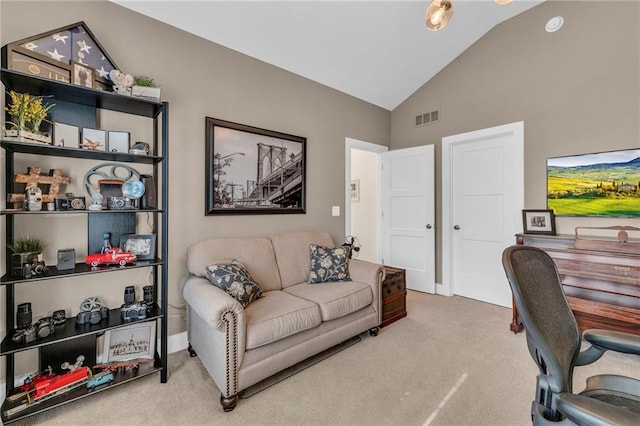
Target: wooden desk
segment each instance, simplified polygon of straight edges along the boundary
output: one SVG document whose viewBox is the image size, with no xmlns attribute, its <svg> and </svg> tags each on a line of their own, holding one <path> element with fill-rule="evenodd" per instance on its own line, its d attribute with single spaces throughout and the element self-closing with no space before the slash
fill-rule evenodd
<svg viewBox="0 0 640 426">
<path fill-rule="evenodd" d="M 634 333 L 640 335 L 640 256 L 637 252 L 615 251 L 607 251 L 595 250 L 598 244 L 588 249 L 575 248 L 576 239 L 570 235 L 556 236 L 517 234 L 517 244 L 538 247 L 546 251 L 556 263 L 564 291 L 581 331 L 588 328 L 597 328 Z M 514 303 L 512 321 L 510 328 L 515 334 L 523 328 L 518 319 L 517 309 Z"/>
</svg>

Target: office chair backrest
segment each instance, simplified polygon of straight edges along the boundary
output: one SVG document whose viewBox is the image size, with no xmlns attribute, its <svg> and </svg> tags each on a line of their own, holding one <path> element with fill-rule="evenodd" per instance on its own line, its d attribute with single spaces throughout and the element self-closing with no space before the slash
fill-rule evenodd
<svg viewBox="0 0 640 426">
<path fill-rule="evenodd" d="M 547 253 L 538 248 L 526 246 L 511 246 L 504 250 L 502 261 L 512 291 L 519 315 L 525 329 L 529 351 L 539 367 L 541 375 L 545 375 L 553 393 L 572 391 L 572 378 L 574 363 L 580 349 L 580 331 L 563 291 L 555 263 Z"/>
</svg>

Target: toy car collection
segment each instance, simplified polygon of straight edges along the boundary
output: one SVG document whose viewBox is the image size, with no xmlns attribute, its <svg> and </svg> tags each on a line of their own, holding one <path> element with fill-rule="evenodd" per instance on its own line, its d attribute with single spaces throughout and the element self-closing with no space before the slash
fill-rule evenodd
<svg viewBox="0 0 640 426">
<path fill-rule="evenodd" d="M 42 372 L 34 373 L 26 378 L 23 385 L 17 388 L 15 392 L 5 398 L 9 408 L 3 411 L 3 416 L 10 417 L 43 402 L 85 385 L 88 391 L 92 391 L 102 386 L 108 386 L 114 381 L 117 374 L 123 374 L 131 370 L 137 371 L 141 364 L 154 363 L 154 359 L 134 359 L 126 361 L 108 363 L 96 365 L 91 368 L 81 365 L 84 357 L 75 364 L 66 366 L 70 371 L 63 374 L 55 374 L 50 367 Z M 91 370 L 99 370 L 95 373 Z"/>
<path fill-rule="evenodd" d="M 88 381 L 92 371 L 87 367 L 82 367 L 62 375 L 38 374 L 28 385 L 27 391 L 7 397 L 7 400 L 24 400 L 22 404 L 4 411 L 4 416 L 12 416 L 32 406 L 54 397 L 62 394 L 82 385 Z"/>
</svg>

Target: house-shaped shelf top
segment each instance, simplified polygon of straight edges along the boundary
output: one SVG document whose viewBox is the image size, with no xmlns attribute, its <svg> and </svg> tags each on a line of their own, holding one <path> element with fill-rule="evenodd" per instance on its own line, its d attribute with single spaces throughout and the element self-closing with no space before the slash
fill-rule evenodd
<svg viewBox="0 0 640 426">
<path fill-rule="evenodd" d="M 119 69 L 84 22 L 79 22 L 7 44 L 2 49 L 2 68 L 44 78 L 68 83 L 72 81 L 72 72 L 75 64 L 83 68 L 93 69 L 93 83 L 89 86 L 101 90 L 111 91 L 110 70 Z"/>
</svg>

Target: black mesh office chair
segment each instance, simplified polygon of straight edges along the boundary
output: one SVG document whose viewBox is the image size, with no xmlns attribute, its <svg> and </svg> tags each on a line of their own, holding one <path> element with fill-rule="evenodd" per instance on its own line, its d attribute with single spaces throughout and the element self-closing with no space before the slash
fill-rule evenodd
<svg viewBox="0 0 640 426">
<path fill-rule="evenodd" d="M 617 375 L 601 375 L 588 378 L 586 389 L 578 394 L 573 394 L 572 385 L 574 367 L 592 363 L 597 360 L 608 350 L 630 354 L 640 355 L 640 336 L 625 333 L 592 329 L 584 331 L 582 338 L 591 344 L 589 348 L 580 353 L 581 339 L 579 328 L 564 294 L 555 264 L 549 255 L 541 249 L 525 246 L 512 246 L 504 250 L 502 261 L 526 335 L 528 349 L 539 369 L 535 399 L 532 404 L 532 419 L 534 425 L 576 424 L 581 425 L 640 425 L 640 380 Z"/>
</svg>

